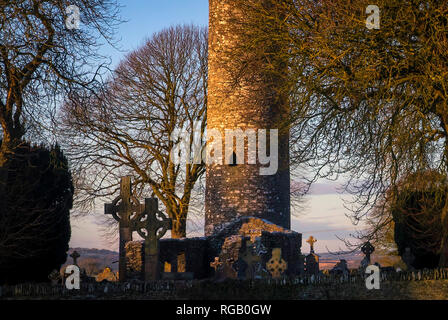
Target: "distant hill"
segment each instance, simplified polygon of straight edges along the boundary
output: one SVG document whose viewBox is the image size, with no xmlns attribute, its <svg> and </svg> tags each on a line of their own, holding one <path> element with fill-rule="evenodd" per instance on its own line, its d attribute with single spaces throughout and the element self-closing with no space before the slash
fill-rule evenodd
<svg viewBox="0 0 448 320">
<path fill-rule="evenodd" d="M 330 253 L 315 253 L 320 256 L 319 263 L 320 269 L 332 269 L 335 265 L 337 263 L 342 259 L 346 260 L 349 268 L 351 269 L 358 268 L 362 259 L 365 257 L 362 253 L 358 253 L 338 254 L 338 255 Z M 306 256 L 309 253 L 305 253 Z"/>
<path fill-rule="evenodd" d="M 70 248 L 67 257 L 67 261 L 62 267 L 63 269 L 66 265 L 73 264 L 73 259 L 69 256 L 76 250 L 80 255 L 77 261 L 79 266 L 86 269 L 88 274 L 96 274 L 103 270 L 105 267 L 109 267 L 116 272 L 118 269 L 118 262 L 119 256 L 118 252 L 103 249 L 87 248 Z"/>
<path fill-rule="evenodd" d="M 361 262 L 364 257 L 364 254 L 355 252 L 355 253 L 342 254 L 338 255 L 331 253 L 316 253 L 320 256 L 319 263 L 320 269 L 332 269 L 335 265 L 338 262 L 342 259 L 346 259 L 349 269 L 357 269 L 360 265 Z M 371 259 L 372 263 L 378 262 L 383 267 L 389 266 L 393 266 L 400 263 L 401 259 L 397 256 L 389 256 L 376 254 L 372 254 Z M 303 253 L 306 255 L 309 253 Z"/>
</svg>

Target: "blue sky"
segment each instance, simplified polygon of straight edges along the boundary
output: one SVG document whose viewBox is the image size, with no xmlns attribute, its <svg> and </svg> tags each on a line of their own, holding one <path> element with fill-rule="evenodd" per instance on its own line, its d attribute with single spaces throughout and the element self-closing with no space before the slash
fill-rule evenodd
<svg viewBox="0 0 448 320">
<path fill-rule="evenodd" d="M 127 21 L 119 26 L 117 36 L 117 40 L 119 40 L 120 51 L 108 46 L 103 49 L 104 54 L 111 56 L 114 67 L 125 54 L 137 48 L 142 45 L 145 39 L 149 37 L 155 32 L 157 32 L 167 27 L 178 24 L 195 24 L 200 26 L 204 26 L 208 25 L 208 0 L 129 0 L 125 1 L 123 0 L 119 3 L 124 7 L 120 10 L 122 18 Z"/>
<path fill-rule="evenodd" d="M 172 25 L 190 23 L 204 26 L 208 25 L 208 0 L 129 0 L 121 2 L 124 7 L 121 12 L 122 17 L 129 22 L 120 24 L 116 38 L 121 39 L 119 45 L 123 51 L 119 51 L 110 47 L 103 47 L 103 53 L 111 57 L 115 67 L 124 55 L 142 45 L 145 39 L 155 32 Z M 317 252 L 326 252 L 327 248 L 333 251 L 341 249 L 342 244 L 335 236 L 346 237 L 356 229 L 345 215 L 346 213 L 341 196 L 336 193 L 336 184 L 324 182 L 317 185 L 312 191 L 312 195 L 307 196 L 306 207 L 293 215 L 291 225 L 293 230 L 303 233 L 303 252 L 309 252 L 309 247 L 305 240 L 311 235 L 318 239 L 315 247 Z M 103 248 L 117 250 L 119 245 L 117 241 L 112 244 L 103 239 L 97 217 L 103 215 L 103 204 L 99 203 L 94 215 L 80 219 L 72 220 L 72 237 L 70 243 L 70 247 Z M 348 195 L 344 196 L 348 201 Z"/>
</svg>

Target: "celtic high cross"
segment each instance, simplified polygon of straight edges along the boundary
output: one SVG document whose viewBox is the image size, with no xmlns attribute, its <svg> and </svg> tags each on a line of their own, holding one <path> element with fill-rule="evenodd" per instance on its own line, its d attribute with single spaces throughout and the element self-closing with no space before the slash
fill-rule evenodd
<svg viewBox="0 0 448 320">
<path fill-rule="evenodd" d="M 132 241 L 132 236 L 131 219 L 137 219 L 143 208 L 139 201 L 132 195 L 131 188 L 131 176 L 126 176 L 121 178 L 120 189 L 120 195 L 111 202 L 113 203 L 106 203 L 104 207 L 105 214 L 111 215 L 115 220 L 119 222 L 119 281 L 122 282 L 126 281 L 126 253 L 125 246 L 127 242 Z"/>
<path fill-rule="evenodd" d="M 144 212 L 136 219 L 132 220 L 132 229 L 138 232 L 138 233 L 145 241 L 145 262 L 144 269 L 146 281 L 153 280 L 157 280 L 159 277 L 159 245 L 158 247 L 159 240 L 166 232 L 172 228 L 172 220 L 166 217 L 162 212 L 158 210 L 158 199 L 153 197 L 154 198 L 145 198 Z"/>
</svg>

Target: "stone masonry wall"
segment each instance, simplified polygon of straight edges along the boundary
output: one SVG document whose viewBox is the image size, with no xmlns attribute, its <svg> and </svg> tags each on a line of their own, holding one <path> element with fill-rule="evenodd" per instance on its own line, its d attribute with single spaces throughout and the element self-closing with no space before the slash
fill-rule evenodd
<svg viewBox="0 0 448 320">
<path fill-rule="evenodd" d="M 238 22 L 246 18 L 247 13 L 236 7 L 234 0 L 209 0 L 209 65 L 207 123 L 207 130 L 216 129 L 221 133 L 223 144 L 223 160 L 232 158 L 232 154 L 225 154 L 225 129 L 254 129 L 258 134 L 258 129 L 278 129 L 284 122 L 284 116 L 288 114 L 287 103 L 277 94 L 276 83 L 266 80 L 261 70 L 251 70 L 250 75 L 235 79 L 235 58 L 231 53 L 240 40 L 238 34 L 244 32 Z M 289 129 L 279 130 L 278 171 L 273 175 L 259 175 L 260 165 L 258 158 L 256 164 L 247 164 L 247 154 L 248 144 L 245 142 L 245 163 L 234 166 L 223 164 L 208 164 L 206 176 L 205 235 L 210 235 L 222 229 L 223 225 L 240 216 L 253 216 L 265 219 L 286 228 L 290 228 L 290 182 L 289 159 Z M 266 138 L 269 142 L 269 133 Z"/>
</svg>

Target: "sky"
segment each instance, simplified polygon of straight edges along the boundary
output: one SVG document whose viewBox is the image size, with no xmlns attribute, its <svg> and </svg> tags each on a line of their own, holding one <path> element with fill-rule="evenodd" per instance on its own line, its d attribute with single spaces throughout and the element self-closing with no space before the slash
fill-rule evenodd
<svg viewBox="0 0 448 320">
<path fill-rule="evenodd" d="M 137 48 L 144 43 L 145 39 L 149 37 L 154 33 L 171 26 L 179 24 L 194 24 L 200 26 L 208 26 L 208 0 L 121 0 L 119 5 L 123 6 L 120 12 L 122 19 L 126 21 L 120 25 L 117 31 L 117 40 L 119 40 L 119 50 L 106 45 L 102 52 L 112 58 L 112 64 L 116 66 L 119 61 L 125 54 Z"/>
<path fill-rule="evenodd" d="M 120 60 L 129 52 L 139 47 L 152 34 L 172 25 L 181 24 L 194 24 L 202 26 L 208 25 L 208 0 L 128 0 L 120 2 L 123 6 L 121 13 L 123 19 L 128 21 L 120 25 L 117 34 L 118 45 L 119 49 L 108 46 L 102 47 L 102 53 L 111 57 L 113 66 L 117 65 Z M 302 252 L 309 253 L 309 245 L 304 241 L 312 234 L 318 241 L 314 244 L 316 252 L 336 251 L 345 248 L 342 242 L 336 237 L 349 238 L 350 234 L 354 232 L 356 228 L 346 216 L 348 212 L 344 207 L 343 199 L 349 200 L 349 196 L 338 194 L 337 190 L 338 184 L 323 181 L 313 187 L 310 195 L 305 197 L 305 206 L 293 214 L 291 221 L 292 230 L 299 232 L 303 234 Z M 98 204 L 96 210 L 89 216 L 72 220 L 72 233 L 70 247 L 79 247 L 118 250 L 118 241 L 112 242 L 104 239 L 102 230 L 100 217 L 103 213 L 103 204 Z M 191 234 L 191 236 L 202 234 Z"/>
</svg>

